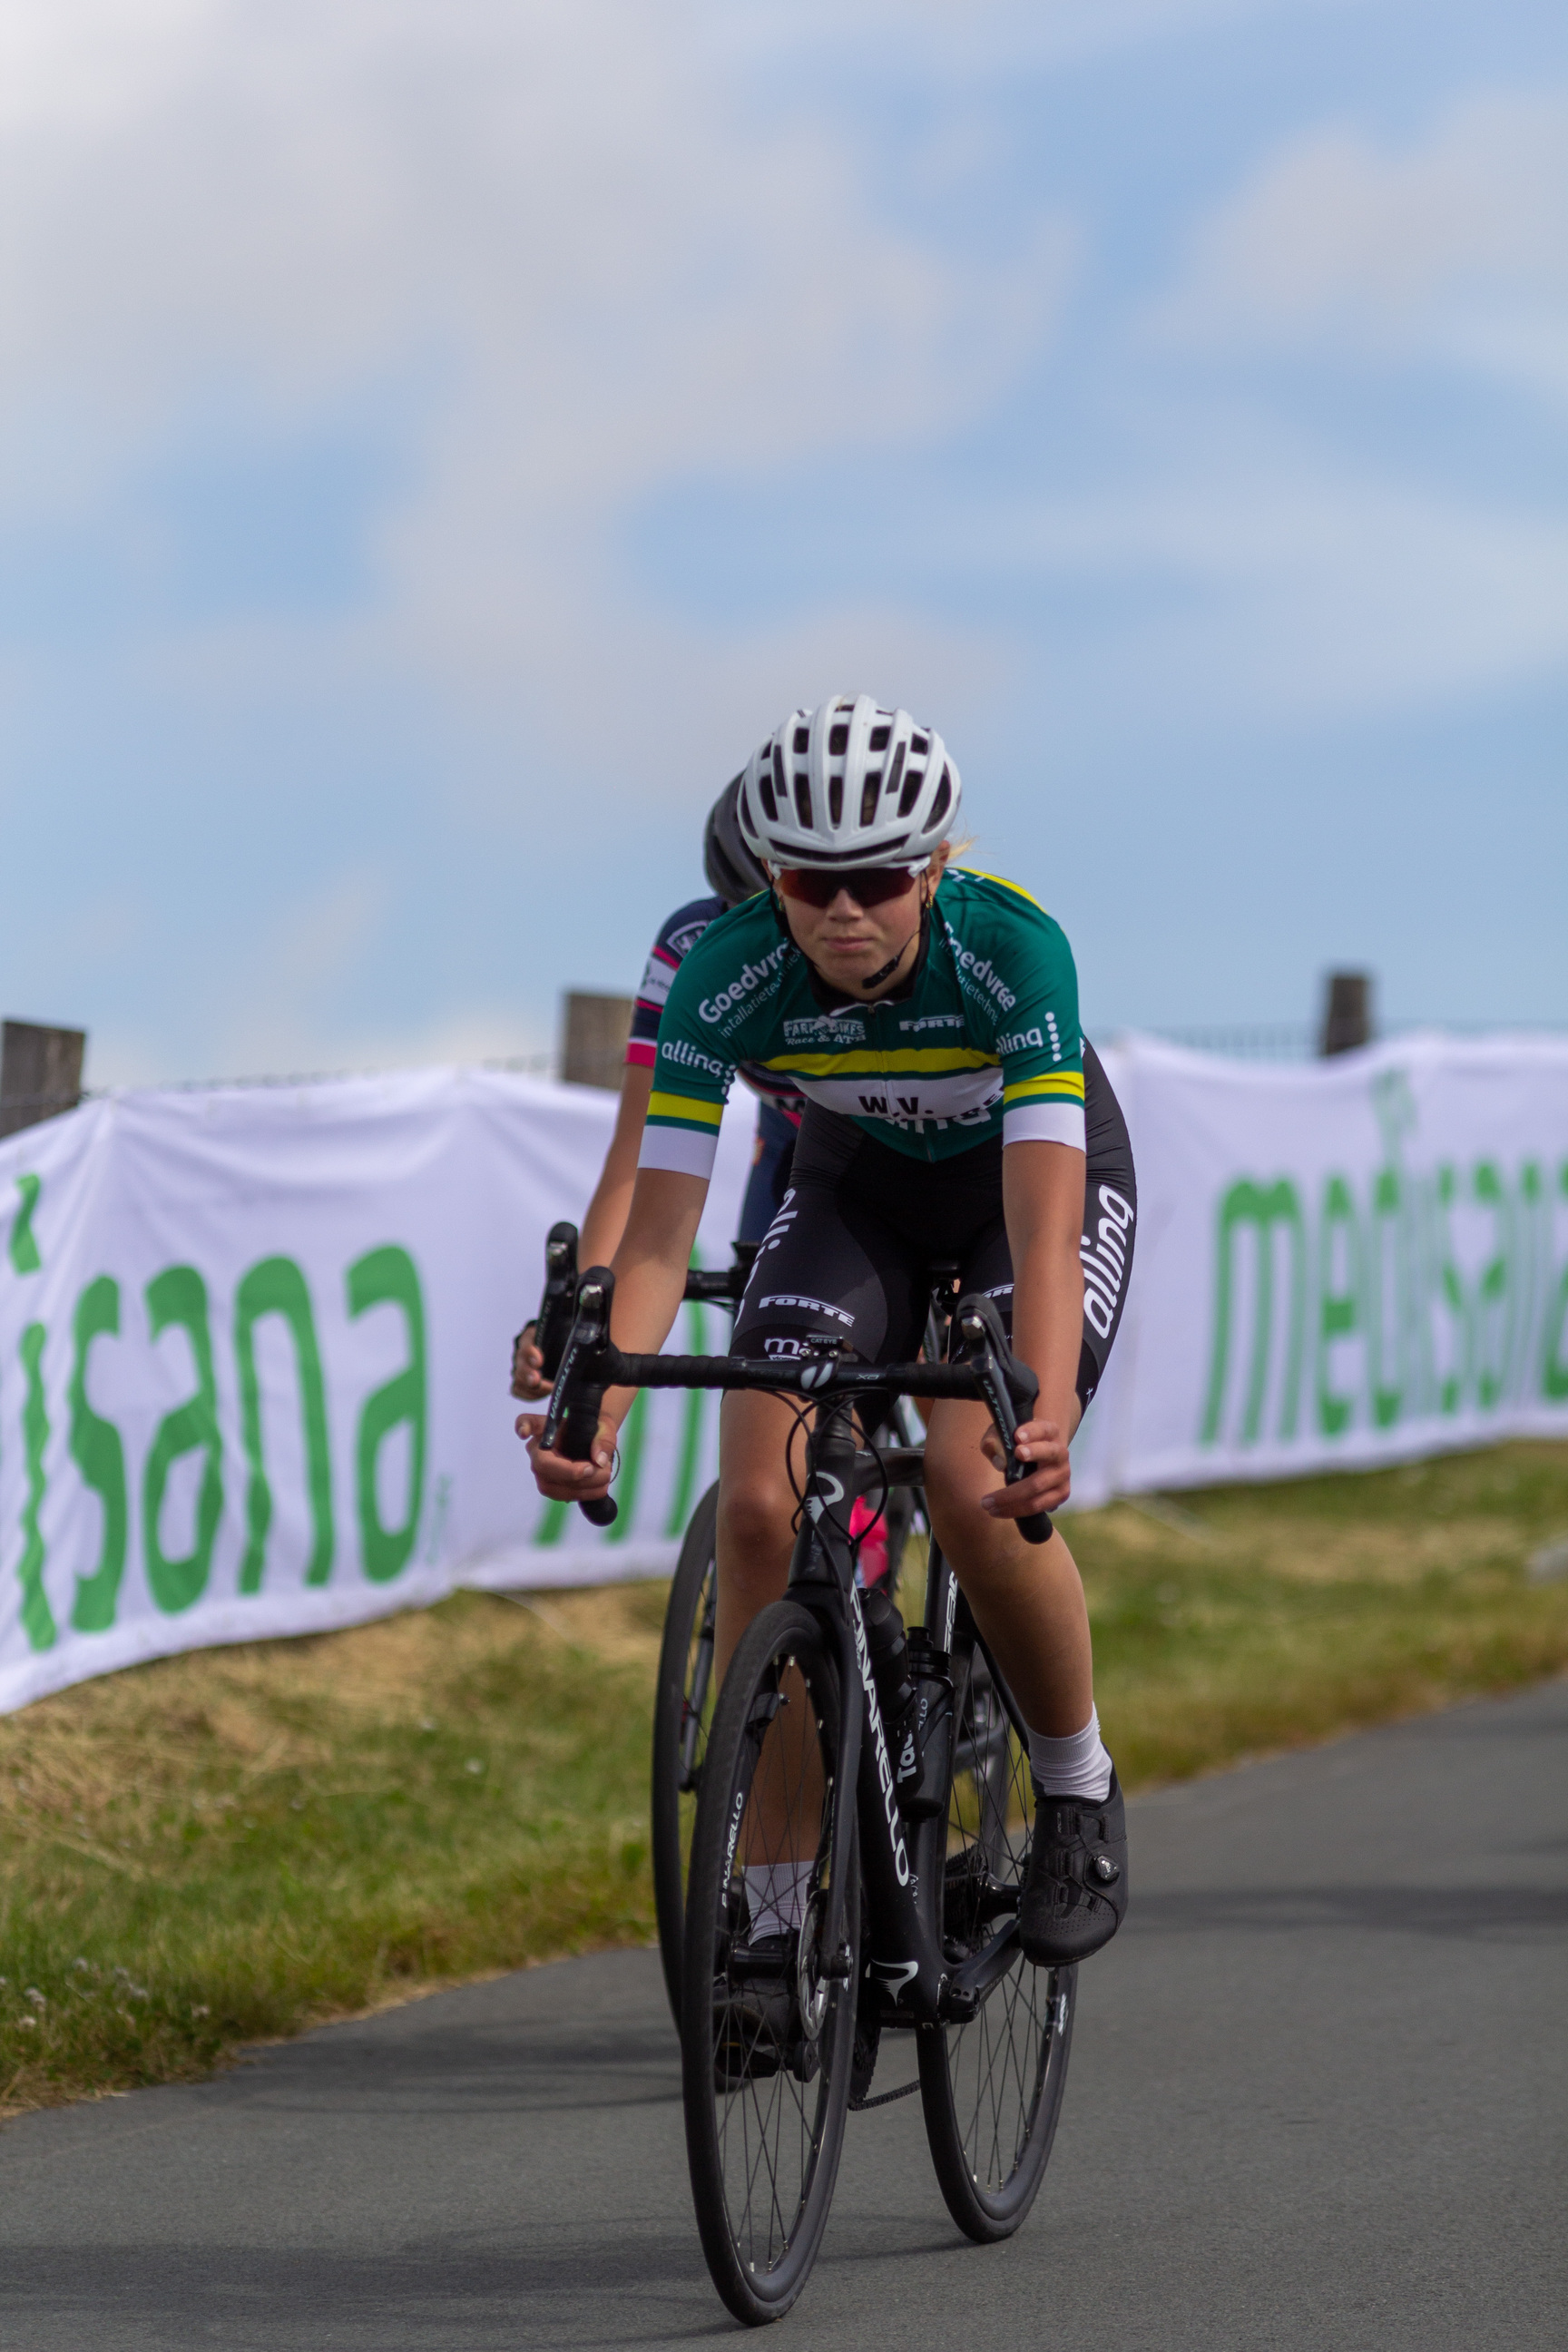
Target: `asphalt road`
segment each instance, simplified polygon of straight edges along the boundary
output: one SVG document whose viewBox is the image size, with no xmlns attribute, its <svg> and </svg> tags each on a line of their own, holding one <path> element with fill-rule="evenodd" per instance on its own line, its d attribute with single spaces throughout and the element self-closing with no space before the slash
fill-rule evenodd
<svg viewBox="0 0 1568 2352">
<path fill-rule="evenodd" d="M 1047 2184 L 1030 2222 L 1006 2247 L 973 2249 L 952 2230 L 931 2179 L 916 2098 L 854 2118 L 823 2258 L 784 2331 L 799 2346 L 1072 2347 L 1072 2352 L 1211 2352 L 1266 2347 L 1531 2352 L 1568 2343 L 1568 1683 L 1232 1772 L 1132 1808 L 1133 1910 L 1118 1943 L 1086 1969 L 1065 2114 Z M 252 2352 L 468 2352 L 471 2347 L 688 2344 L 732 2330 L 707 2282 L 689 2210 L 675 2051 L 652 1954 L 571 1962 L 452 1993 L 273 2050 L 221 2080 L 23 2119 L 0 2135 L 0 2340 L 9 2352 L 171 2352 L 216 2344 Z"/>
</svg>

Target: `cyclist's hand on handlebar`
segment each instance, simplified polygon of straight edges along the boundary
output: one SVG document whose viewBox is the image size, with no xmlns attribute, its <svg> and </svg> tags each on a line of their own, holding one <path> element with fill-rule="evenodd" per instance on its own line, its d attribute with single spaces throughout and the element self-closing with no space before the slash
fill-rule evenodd
<svg viewBox="0 0 1568 2352">
<path fill-rule="evenodd" d="M 615 1467 L 617 1424 L 605 1415 L 599 1419 L 591 1461 L 579 1461 L 542 1450 L 540 1441 L 544 1426 L 544 1416 L 521 1414 L 515 1423 L 516 1432 L 527 1445 L 539 1492 L 551 1500 L 574 1502 L 605 1494 L 611 1485 Z"/>
<path fill-rule="evenodd" d="M 1070 1492 L 1070 1468 L 1068 1440 L 1055 1422 L 1038 1418 L 1018 1426 L 1015 1447 L 1019 1459 L 1030 1465 L 1030 1475 L 984 1496 L 983 1507 L 993 1517 L 1014 1519 L 1040 1511 L 1052 1512 L 1063 1506 Z M 997 1430 L 992 1424 L 982 1442 L 985 1456 L 999 1472 L 1006 1467 L 1006 1459 Z"/>
<path fill-rule="evenodd" d="M 544 1374 L 542 1355 L 535 1343 L 537 1325 L 531 1320 L 516 1338 L 512 1355 L 510 1393 L 517 1399 L 531 1402 L 549 1397 L 552 1383 Z"/>
</svg>

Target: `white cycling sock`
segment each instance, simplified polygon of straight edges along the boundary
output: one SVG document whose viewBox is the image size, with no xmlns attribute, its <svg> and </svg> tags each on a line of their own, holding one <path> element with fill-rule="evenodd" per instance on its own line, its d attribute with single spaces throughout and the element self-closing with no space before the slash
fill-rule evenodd
<svg viewBox="0 0 1568 2352">
<path fill-rule="evenodd" d="M 751 1918 L 749 1933 L 752 1938 L 791 1931 L 800 1926 L 809 1883 L 815 1865 L 811 1863 L 781 1863 L 763 1865 L 744 1865 L 743 1874 Z"/>
<path fill-rule="evenodd" d="M 1101 1740 L 1097 1708 L 1079 1732 L 1064 1738 L 1050 1738 L 1031 1730 L 1029 1734 L 1030 1768 L 1037 1786 L 1047 1794 L 1083 1798 L 1096 1803 L 1108 1796 L 1113 1763 Z"/>
</svg>

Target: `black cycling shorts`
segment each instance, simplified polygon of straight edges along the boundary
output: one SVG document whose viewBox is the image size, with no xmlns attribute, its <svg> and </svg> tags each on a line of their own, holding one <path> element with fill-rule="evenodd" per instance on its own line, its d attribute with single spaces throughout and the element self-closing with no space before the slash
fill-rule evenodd
<svg viewBox="0 0 1568 2352">
<path fill-rule="evenodd" d="M 737 1318 L 731 1352 L 742 1356 L 792 1357 L 820 1338 L 847 1339 L 856 1356 L 868 1364 L 913 1359 L 923 1341 L 932 1265 L 955 1265 L 962 1294 L 978 1290 L 994 1298 L 1011 1332 L 1013 1275 L 1003 1210 L 1001 1140 L 994 1138 L 949 1160 L 921 1162 L 874 1139 L 851 1119 L 810 1105 L 801 1125 L 788 1191 L 760 1249 Z M 1085 1275 L 1084 1318 L 1077 1389 L 1085 1406 L 1100 1381 L 1118 1327 L 1131 1266 L 1136 1221 L 1136 1180 L 1125 1121 L 1099 1057 L 1085 1041 L 1087 1171 L 1080 1256 Z"/>
</svg>

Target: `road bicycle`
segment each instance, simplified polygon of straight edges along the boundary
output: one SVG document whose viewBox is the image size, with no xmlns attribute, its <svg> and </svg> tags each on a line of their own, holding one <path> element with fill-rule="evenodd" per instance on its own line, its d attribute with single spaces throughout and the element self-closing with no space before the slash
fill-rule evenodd
<svg viewBox="0 0 1568 2352">
<path fill-rule="evenodd" d="M 650 1781 L 651 1858 L 661 1962 L 672 2020 L 679 2030 L 687 1866 L 715 1695 L 712 1669 L 717 1592 L 716 1535 L 719 1489 L 715 1481 L 698 1500 L 684 1533 L 667 1606 L 657 1678 Z M 545 1375 L 554 1380 L 575 1310 L 578 1232 L 569 1222 L 553 1226 L 547 1240 L 545 1284 L 535 1324 Z M 886 1526 L 886 1588 L 896 1592 L 907 1541 L 926 1528 L 923 1490 L 914 1482 L 890 1489 L 881 1510 Z M 736 1242 L 730 1267 L 688 1271 L 684 1300 L 737 1308 L 758 1244 Z M 932 1265 L 925 1354 L 933 1361 L 944 1354 L 953 1294 L 953 1267 Z M 904 1445 L 922 1445 L 924 1429 L 911 1413 L 897 1432 Z"/>
<path fill-rule="evenodd" d="M 958 2227 L 978 2242 L 1008 2237 L 1031 2210 L 1051 2151 L 1070 2050 L 1077 1970 L 1032 1968 L 1018 1943 L 1017 1907 L 1032 1836 L 1026 1727 L 933 1542 L 923 1623 L 909 1634 L 904 1686 L 918 1693 L 919 1747 L 894 1759 L 855 1574 L 849 1517 L 855 1496 L 916 1484 L 924 1470 L 918 1449 L 858 1444 L 856 1402 L 919 1395 L 984 1401 L 1008 1453 L 1008 1481 L 1026 1474 L 1011 1444 L 1037 1393 L 1033 1376 L 1012 1357 L 994 1302 L 970 1296 L 957 1306 L 955 1360 L 866 1367 L 847 1360 L 835 1341 L 783 1360 L 623 1354 L 608 1339 L 614 1276 L 600 1267 L 584 1274 L 545 1420 L 545 1444 L 585 1460 L 607 1386 L 767 1390 L 798 1399 L 806 1438 L 799 1525 L 785 1597 L 757 1615 L 735 1652 L 711 1718 L 690 1849 L 681 1974 L 683 2097 L 695 2213 L 710 2274 L 731 2313 L 752 2325 L 783 2316 L 801 2292 L 822 2242 L 850 2107 L 879 2105 L 869 2088 L 883 2033 L 913 2032 L 927 2137 L 942 2195 Z M 752 1892 L 771 1870 L 795 1884 L 796 1917 L 767 1933 Z M 1028 1540 L 1045 1541 L 1051 1523 L 1040 1513 L 1017 1522 Z M 601 1521 L 615 1510 L 608 1496 L 586 1507 Z"/>
</svg>

